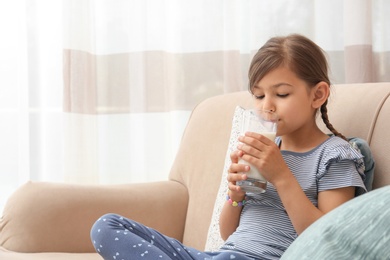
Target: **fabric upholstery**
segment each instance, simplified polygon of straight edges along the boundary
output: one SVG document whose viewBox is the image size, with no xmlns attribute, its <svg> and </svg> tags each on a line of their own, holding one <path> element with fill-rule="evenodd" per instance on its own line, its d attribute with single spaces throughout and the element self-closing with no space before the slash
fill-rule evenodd
<svg viewBox="0 0 390 260">
<path fill-rule="evenodd" d="M 151 226 L 178 239 L 182 239 L 186 210 L 186 205 L 188 200 L 185 188 L 177 182 L 163 182 L 147 184 L 100 186 L 73 185 L 53 183 L 39 183 L 29 182 L 19 188 L 9 200 L 0 223 L 0 245 L 9 250 L 23 252 L 95 252 L 89 237 L 89 232 L 96 219 L 107 212 L 115 212 L 144 222 Z M 166 206 L 160 201 L 171 201 L 175 200 L 174 204 L 170 205 L 169 212 L 165 210 Z M 145 196 L 147 189 L 155 192 Z M 143 218 L 145 211 L 150 214 L 147 218 Z"/>
<path fill-rule="evenodd" d="M 213 97 L 202 102 L 194 109 L 185 131 L 168 181 L 151 184 L 128 184 L 116 186 L 93 185 L 78 185 L 31 182 L 19 188 L 9 199 L 0 220 L 0 259 L 15 260 L 20 259 L 20 252 L 27 252 L 22 256 L 28 259 L 36 259 L 37 251 L 41 260 L 52 259 L 52 254 L 43 252 L 75 252 L 66 259 L 72 260 L 85 259 L 92 249 L 89 238 L 89 228 L 97 217 L 109 212 L 118 213 L 145 223 L 179 239 L 189 246 L 204 249 L 206 242 L 216 197 L 220 186 L 229 139 L 233 115 L 237 105 L 247 108 L 252 106 L 252 99 L 247 90 Z M 390 127 L 390 83 L 356 84 L 335 85 L 329 105 L 329 117 L 332 124 L 346 136 L 361 137 L 370 145 L 375 161 L 375 174 L 373 182 L 374 189 L 390 184 L 390 162 L 387 157 L 390 152 L 390 136 L 387 131 Z M 8 249 L 14 252 L 3 252 Z"/>
</svg>

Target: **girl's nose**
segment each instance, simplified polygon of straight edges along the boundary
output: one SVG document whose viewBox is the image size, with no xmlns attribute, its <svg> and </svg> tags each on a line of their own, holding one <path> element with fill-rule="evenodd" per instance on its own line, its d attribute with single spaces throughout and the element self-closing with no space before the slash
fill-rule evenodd
<svg viewBox="0 0 390 260">
<path fill-rule="evenodd" d="M 273 103 L 271 98 L 269 98 L 265 97 L 263 101 L 263 103 L 262 110 L 264 111 L 275 112 L 276 109 L 274 103 Z"/>
</svg>

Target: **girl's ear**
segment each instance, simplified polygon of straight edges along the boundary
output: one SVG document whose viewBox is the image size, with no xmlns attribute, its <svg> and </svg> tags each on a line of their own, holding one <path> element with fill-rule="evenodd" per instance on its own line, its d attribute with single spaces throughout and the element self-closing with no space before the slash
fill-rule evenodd
<svg viewBox="0 0 390 260">
<path fill-rule="evenodd" d="M 330 92 L 330 88 L 328 84 L 326 82 L 322 81 L 321 81 L 313 88 L 312 89 L 312 96 L 313 94 L 312 104 L 313 108 L 317 109 L 319 108 L 325 103 L 329 96 Z"/>
</svg>

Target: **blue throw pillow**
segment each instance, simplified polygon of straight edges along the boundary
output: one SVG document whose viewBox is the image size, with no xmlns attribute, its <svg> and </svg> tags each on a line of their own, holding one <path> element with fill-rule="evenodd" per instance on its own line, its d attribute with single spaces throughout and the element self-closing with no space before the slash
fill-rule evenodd
<svg viewBox="0 0 390 260">
<path fill-rule="evenodd" d="M 374 176 L 375 162 L 370 148 L 368 144 L 365 140 L 355 137 L 351 137 L 353 138 L 348 138 L 349 143 L 356 149 L 365 157 L 363 158 L 365 167 L 364 173 L 365 177 L 363 181 L 368 192 L 372 190 L 372 185 Z"/>
<path fill-rule="evenodd" d="M 363 259 L 390 259 L 390 185 L 372 191 L 357 197 L 343 204 L 322 217 L 305 230 L 290 246 L 282 256 L 281 260 L 311 259 L 352 259 L 356 260 Z"/>
</svg>

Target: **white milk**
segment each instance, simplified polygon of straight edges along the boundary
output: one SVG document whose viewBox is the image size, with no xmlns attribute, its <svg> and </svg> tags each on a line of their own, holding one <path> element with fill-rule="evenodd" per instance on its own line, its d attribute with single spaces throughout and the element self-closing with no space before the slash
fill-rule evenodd
<svg viewBox="0 0 390 260">
<path fill-rule="evenodd" d="M 241 164 L 245 164 L 250 166 L 250 170 L 247 172 L 241 172 L 247 174 L 248 178 L 255 179 L 265 182 L 266 182 L 266 180 L 259 172 L 256 167 L 251 164 L 247 162 L 242 159 L 240 159 L 239 162 Z M 275 141 L 276 135 L 276 133 L 274 132 L 266 132 L 262 133 L 259 133 L 262 135 L 273 141 Z"/>
</svg>

